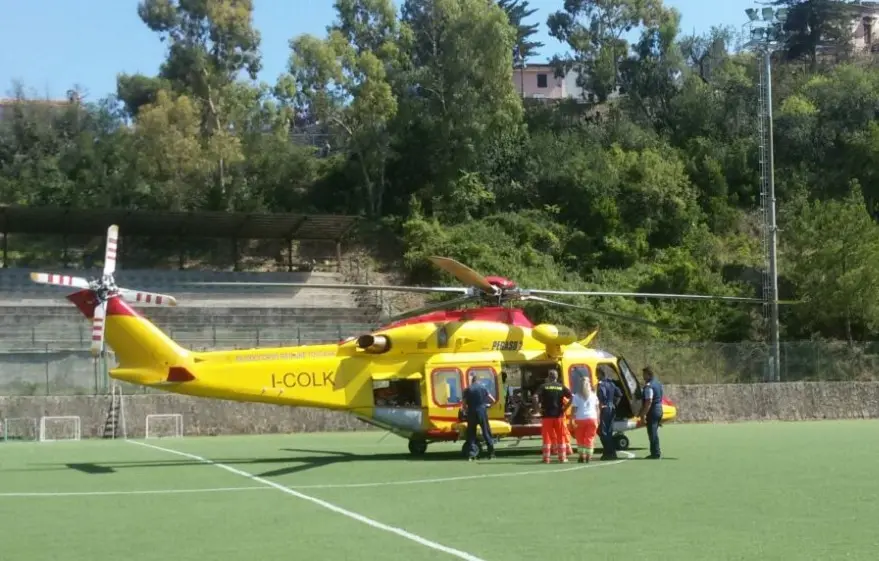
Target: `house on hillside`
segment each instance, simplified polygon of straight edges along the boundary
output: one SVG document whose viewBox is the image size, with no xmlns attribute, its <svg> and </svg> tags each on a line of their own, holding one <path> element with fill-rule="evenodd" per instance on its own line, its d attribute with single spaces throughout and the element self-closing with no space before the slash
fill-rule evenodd
<svg viewBox="0 0 879 561">
<path fill-rule="evenodd" d="M 578 72 L 572 69 L 567 72 L 564 77 L 556 77 L 554 66 L 547 62 L 523 65 L 525 67 L 514 67 L 512 73 L 512 80 L 517 91 L 523 98 L 549 101 L 564 100 L 576 100 L 582 103 L 595 101 L 594 94 L 586 92 L 577 84 Z M 618 96 L 618 94 L 612 94 L 611 99 Z"/>
<path fill-rule="evenodd" d="M 66 99 L 54 99 L 0 98 L 0 122 L 11 119 L 16 107 L 20 107 L 37 111 L 41 110 L 48 111 L 57 111 L 66 109 L 72 105 L 81 103 L 81 99 L 76 92 L 70 91 Z"/>
<path fill-rule="evenodd" d="M 861 2 L 854 7 L 858 10 L 858 14 L 854 19 L 852 26 L 852 44 L 853 50 L 856 54 L 873 53 L 879 53 L 879 12 L 879 2 Z"/>
</svg>

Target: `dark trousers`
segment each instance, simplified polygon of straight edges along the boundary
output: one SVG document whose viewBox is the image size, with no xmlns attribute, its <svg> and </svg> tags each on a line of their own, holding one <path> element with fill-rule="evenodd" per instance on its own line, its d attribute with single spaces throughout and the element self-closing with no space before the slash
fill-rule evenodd
<svg viewBox="0 0 879 561">
<path fill-rule="evenodd" d="M 487 449 L 490 455 L 494 453 L 494 445 L 486 410 L 481 410 L 474 412 L 468 412 L 467 419 L 467 434 L 466 445 L 470 457 L 476 457 L 478 454 L 478 448 L 476 444 L 476 431 L 478 425 L 481 429 L 483 438 L 485 440 Z"/>
<path fill-rule="evenodd" d="M 600 416 L 598 434 L 603 447 L 602 457 L 611 457 L 616 456 L 616 451 L 613 439 L 613 424 L 615 416 L 615 408 L 609 407 L 600 409 Z"/>
<path fill-rule="evenodd" d="M 646 424 L 648 435 L 650 451 L 650 455 L 657 457 L 661 455 L 660 443 L 658 434 L 659 426 L 662 416 L 662 410 L 653 410 L 649 411 L 646 417 Z"/>
</svg>

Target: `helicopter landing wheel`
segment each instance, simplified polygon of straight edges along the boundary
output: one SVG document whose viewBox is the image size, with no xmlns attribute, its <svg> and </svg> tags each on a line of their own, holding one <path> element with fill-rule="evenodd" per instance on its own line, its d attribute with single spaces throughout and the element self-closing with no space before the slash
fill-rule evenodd
<svg viewBox="0 0 879 561">
<path fill-rule="evenodd" d="M 630 445 L 630 441 L 628 437 L 621 433 L 617 433 L 613 438 L 616 450 L 628 450 Z"/>
<path fill-rule="evenodd" d="M 424 455 L 426 452 L 428 444 L 427 444 L 426 440 L 418 439 L 413 439 L 408 441 L 408 447 L 411 454 L 417 456 Z"/>
<path fill-rule="evenodd" d="M 477 452 L 477 458 L 483 454 L 484 448 L 483 443 L 477 440 L 475 445 Z M 465 457 L 470 455 L 470 449 L 468 449 L 468 443 L 465 441 L 462 446 L 462 453 Z"/>
</svg>

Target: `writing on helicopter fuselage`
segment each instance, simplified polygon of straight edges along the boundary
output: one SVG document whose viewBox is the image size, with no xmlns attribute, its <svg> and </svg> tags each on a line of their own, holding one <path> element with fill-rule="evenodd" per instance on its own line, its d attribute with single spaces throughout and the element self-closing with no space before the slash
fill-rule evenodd
<svg viewBox="0 0 879 561">
<path fill-rule="evenodd" d="M 254 355 L 243 355 L 234 357 L 236 361 L 253 361 L 284 360 L 303 359 L 325 357 L 336 356 L 336 351 L 301 351 L 303 352 L 279 353 L 270 353 Z"/>
<path fill-rule="evenodd" d="M 518 351 L 522 349 L 522 341 L 509 341 L 501 340 L 499 341 L 494 341 L 492 345 L 492 350 L 499 351 Z"/>
<path fill-rule="evenodd" d="M 334 386 L 333 372 L 289 372 L 281 374 L 273 373 L 271 377 L 271 385 L 276 388 L 279 387 L 293 388 L 300 387 L 330 387 Z"/>
</svg>

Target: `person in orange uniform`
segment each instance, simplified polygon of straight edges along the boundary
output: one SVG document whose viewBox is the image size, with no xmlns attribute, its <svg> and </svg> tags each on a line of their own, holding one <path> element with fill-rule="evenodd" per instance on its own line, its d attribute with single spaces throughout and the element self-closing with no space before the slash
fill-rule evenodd
<svg viewBox="0 0 879 561">
<path fill-rule="evenodd" d="M 567 447 L 568 443 L 566 438 L 565 415 L 567 408 L 571 405 L 572 392 L 559 381 L 558 371 L 550 370 L 547 380 L 539 389 L 537 393 L 542 411 L 542 425 L 543 463 L 550 463 L 550 455 L 557 451 L 560 462 L 567 462 Z"/>
</svg>

